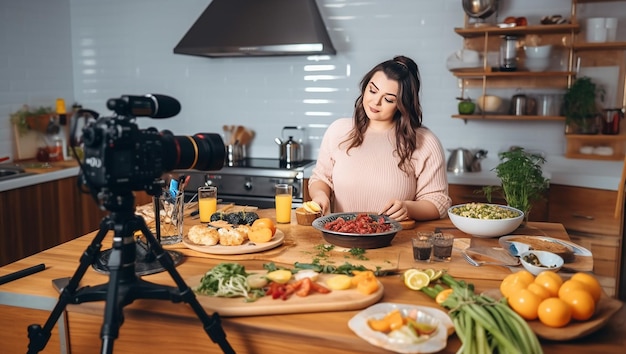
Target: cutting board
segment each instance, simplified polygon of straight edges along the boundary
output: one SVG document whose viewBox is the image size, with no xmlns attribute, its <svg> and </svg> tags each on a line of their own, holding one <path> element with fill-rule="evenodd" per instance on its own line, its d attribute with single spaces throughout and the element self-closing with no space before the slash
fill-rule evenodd
<svg viewBox="0 0 626 354">
<path fill-rule="evenodd" d="M 286 300 L 274 299 L 270 296 L 263 297 L 254 302 L 245 302 L 243 298 L 234 298 L 216 297 L 197 294 L 198 301 L 207 311 L 218 312 L 221 316 L 228 317 L 286 314 L 337 311 L 359 310 L 367 307 L 379 301 L 385 292 L 383 286 L 379 281 L 379 289 L 371 295 L 364 295 L 353 288 L 346 290 L 332 290 L 329 294 L 312 293 L 305 297 L 300 297 L 294 294 Z M 188 285 L 193 288 L 200 284 L 202 274 L 185 279 Z M 324 285 L 324 281 L 335 275 L 329 274 L 321 274 L 318 283 Z M 246 270 L 250 273 L 260 273 L 265 271 Z"/>
</svg>

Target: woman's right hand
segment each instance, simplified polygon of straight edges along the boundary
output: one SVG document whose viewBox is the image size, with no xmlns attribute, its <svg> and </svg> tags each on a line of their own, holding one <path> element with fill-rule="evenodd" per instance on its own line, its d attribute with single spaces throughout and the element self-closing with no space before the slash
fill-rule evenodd
<svg viewBox="0 0 626 354">
<path fill-rule="evenodd" d="M 322 215 L 325 215 L 329 213 L 330 209 L 330 200 L 327 198 L 319 198 L 320 197 L 312 199 L 315 202 L 321 207 L 322 211 Z"/>
</svg>

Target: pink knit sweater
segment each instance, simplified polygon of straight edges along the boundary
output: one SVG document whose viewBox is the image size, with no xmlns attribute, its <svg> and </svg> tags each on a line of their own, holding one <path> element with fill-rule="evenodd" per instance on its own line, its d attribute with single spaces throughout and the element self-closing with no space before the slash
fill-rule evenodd
<svg viewBox="0 0 626 354">
<path fill-rule="evenodd" d="M 441 217 L 445 216 L 451 203 L 449 196 L 444 153 L 440 141 L 431 131 L 424 127 L 417 131 L 418 146 L 413 155 L 411 162 L 415 172 L 409 177 L 397 167 L 398 157 L 395 153 L 395 129 L 381 132 L 367 130 L 363 144 L 346 152 L 346 144 L 339 145 L 347 136 L 353 125 L 352 118 L 342 118 L 332 123 L 327 130 L 322 141 L 316 165 L 308 184 L 321 181 L 329 185 L 334 194 L 334 204 L 331 212 L 379 212 L 390 199 L 407 200 L 428 200 L 436 206 Z"/>
</svg>

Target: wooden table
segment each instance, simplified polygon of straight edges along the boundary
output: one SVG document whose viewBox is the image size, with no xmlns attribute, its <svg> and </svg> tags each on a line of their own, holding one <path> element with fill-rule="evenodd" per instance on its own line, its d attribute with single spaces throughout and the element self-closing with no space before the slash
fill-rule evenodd
<svg viewBox="0 0 626 354">
<path fill-rule="evenodd" d="M 330 312 L 222 318 L 222 324 L 229 342 L 238 353 L 307 353 L 322 350 L 326 353 L 385 353 L 383 349 L 373 346 L 358 337 L 348 328 L 347 321 L 359 311 Z M 46 270 L 0 286 L 0 341 L 3 353 L 24 353 L 28 345 L 27 326 L 33 323 L 44 324 L 58 300 L 58 294 L 51 284 L 52 279 L 72 276 L 78 266 L 80 257 L 96 234 L 92 233 L 0 268 L 0 276 L 40 263 L 46 263 Z M 120 328 L 119 338 L 114 341 L 114 353 L 142 353 L 149 352 L 172 353 L 220 353 L 220 348 L 209 339 L 195 313 L 187 304 L 156 300 L 140 299 L 124 308 L 125 321 Z M 67 306 L 65 316 L 61 316 L 43 353 L 94 353 L 101 349 L 100 331 L 103 320 L 103 301 Z M 622 308 L 603 329 L 584 338 L 566 342 L 541 341 L 546 353 L 559 353 L 622 352 L 626 344 L 626 308 Z M 232 260 L 241 263 L 248 269 L 260 269 L 264 263 L 296 256 L 309 263 L 310 257 L 297 250 L 301 244 L 323 244 L 321 233 L 310 227 L 296 225 L 294 217 L 291 225 L 278 225 L 286 236 L 285 248 L 293 247 L 278 255 L 268 251 L 264 260 L 262 255 L 234 256 Z M 497 288 L 501 279 L 511 272 L 508 268 L 490 266 L 478 268 L 472 267 L 454 253 L 451 263 L 431 263 L 429 267 L 445 269 L 453 276 L 465 279 L 475 284 L 477 291 Z M 390 247 L 366 252 L 374 263 L 376 252 L 398 255 L 389 265 L 402 269 L 421 266 L 412 261 L 410 238 L 416 231 L 452 227 L 450 220 L 443 220 L 421 223 L 414 229 L 400 231 Z M 430 298 L 420 292 L 411 291 L 404 286 L 399 275 L 380 277 L 385 290 L 381 302 L 393 302 L 438 307 Z M 175 268 L 185 278 L 205 273 L 208 269 L 230 257 L 212 258 L 186 251 L 185 260 Z M 523 232 L 567 239 L 567 234 L 561 224 L 529 223 Z M 81 280 L 81 286 L 108 283 L 108 276 L 89 269 Z M 148 281 L 173 286 L 174 282 L 167 272 L 142 277 Z M 451 335 L 444 353 L 455 353 L 461 343 L 456 336 Z M 103 241 L 103 250 L 111 247 L 111 234 Z M 261 216 L 273 217 L 273 210 L 258 211 Z M 187 227 L 199 221 L 188 219 Z M 479 242 L 497 242 L 495 238 Z M 351 259 L 346 260 L 352 263 L 359 263 Z"/>
</svg>

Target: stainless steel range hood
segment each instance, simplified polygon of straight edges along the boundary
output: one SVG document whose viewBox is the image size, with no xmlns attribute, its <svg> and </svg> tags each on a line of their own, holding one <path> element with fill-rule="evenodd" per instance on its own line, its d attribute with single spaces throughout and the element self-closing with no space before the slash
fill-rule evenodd
<svg viewBox="0 0 626 354">
<path fill-rule="evenodd" d="M 270 56 L 325 54 L 336 54 L 317 6 L 315 0 L 213 0 L 174 49 L 174 53 L 210 57 Z"/>
</svg>

